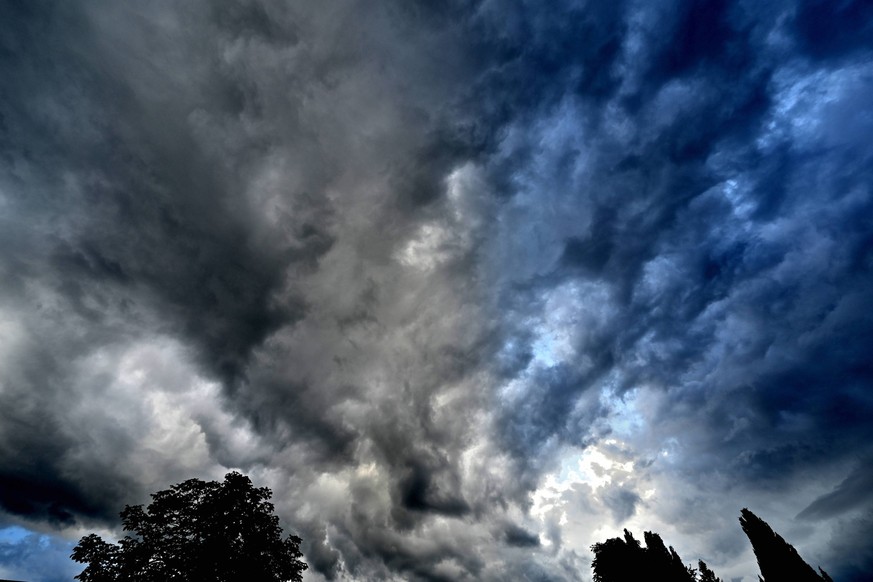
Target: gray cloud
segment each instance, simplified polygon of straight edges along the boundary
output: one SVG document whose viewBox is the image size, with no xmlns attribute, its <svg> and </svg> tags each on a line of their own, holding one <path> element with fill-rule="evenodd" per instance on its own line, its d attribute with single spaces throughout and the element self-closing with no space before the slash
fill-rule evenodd
<svg viewBox="0 0 873 582">
<path fill-rule="evenodd" d="M 871 486 L 871 472 L 864 467 L 858 467 L 849 474 L 833 491 L 818 498 L 797 515 L 799 519 L 823 519 L 844 513 L 854 507 L 861 506 L 869 501 Z"/>
<path fill-rule="evenodd" d="M 89 528 L 117 527 L 115 512 L 182 478 L 219 478 L 227 468 L 240 468 L 273 489 L 284 524 L 302 536 L 312 579 L 537 580 L 588 579 L 587 545 L 614 535 L 613 527 L 659 531 L 686 557 L 696 552 L 724 577 L 752 574 L 734 514 L 746 504 L 816 521 L 773 523 L 786 538 L 860 572 L 867 562 L 827 539 L 847 518 L 865 532 L 862 460 L 870 455 L 870 226 L 871 189 L 869 15 L 863 3 L 561 2 L 545 10 L 534 2 L 319 4 L 245 0 L 214 4 L 7 3 L 0 21 L 0 217 L 0 503 L 4 517 L 72 539 Z"/>
</svg>

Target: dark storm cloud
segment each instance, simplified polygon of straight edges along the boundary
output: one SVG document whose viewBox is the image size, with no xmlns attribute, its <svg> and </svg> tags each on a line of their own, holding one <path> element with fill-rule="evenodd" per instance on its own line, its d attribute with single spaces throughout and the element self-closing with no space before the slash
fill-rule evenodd
<svg viewBox="0 0 873 582">
<path fill-rule="evenodd" d="M 522 547 L 535 547 L 540 545 L 539 538 L 538 536 L 514 524 L 510 524 L 504 529 L 505 542 L 511 546 Z"/>
<path fill-rule="evenodd" d="M 228 87 L 234 82 L 225 71 L 210 72 L 199 95 L 172 95 L 174 80 L 152 71 L 156 78 L 133 80 L 153 83 L 155 92 L 165 91 L 182 102 L 157 103 L 140 100 L 118 72 L 129 63 L 99 53 L 99 41 L 89 42 L 74 10 L 55 5 L 45 32 L 46 44 L 33 52 L 24 50 L 6 65 L 7 97 L 18 110 L 16 118 L 8 120 L 4 142 L 11 158 L 9 179 L 23 181 L 36 172 L 34 191 L 13 190 L 9 208 L 25 220 L 38 220 L 46 214 L 55 217 L 55 229 L 38 238 L 23 225 L 12 225 L 6 236 L 19 239 L 22 254 L 40 255 L 43 264 L 10 265 L 9 279 L 15 282 L 50 275 L 72 307 L 90 320 L 104 316 L 90 301 L 109 304 L 124 312 L 127 302 L 156 301 L 164 311 L 174 314 L 171 332 L 187 335 L 201 348 L 203 360 L 229 381 L 241 375 L 250 350 L 276 328 L 301 316 L 301 306 L 272 304 L 271 298 L 281 283 L 281 271 L 290 264 L 308 264 L 330 247 L 329 207 L 312 209 L 310 222 L 292 226 L 284 245 L 257 237 L 247 211 L 234 198 L 242 187 L 236 176 L 245 172 L 246 159 L 235 160 L 240 167 L 223 167 L 193 134 L 200 128 L 190 117 L 205 108 L 204 119 L 229 113 Z M 20 36 L 35 34 L 24 21 Z M 155 54 L 152 67 L 167 66 Z M 69 118 L 58 118 L 63 110 L 76 112 Z M 255 144 L 239 144 L 241 151 Z"/>
<path fill-rule="evenodd" d="M 828 380 L 838 383 L 847 398 L 871 379 L 861 354 L 869 345 L 869 326 L 863 309 L 852 309 L 852 320 L 840 320 L 827 336 L 815 332 L 833 301 L 859 302 L 857 294 L 870 285 L 865 257 L 869 228 L 861 225 L 869 200 L 869 146 L 851 137 L 832 146 L 793 142 L 794 136 L 769 136 L 768 124 L 777 125 L 779 83 L 792 80 L 773 78 L 773 70 L 786 57 L 765 46 L 765 36 L 777 26 L 772 14 L 756 14 L 741 5 L 724 3 L 682 3 L 673 11 L 656 10 L 640 19 L 656 50 L 635 55 L 640 60 L 621 64 L 628 77 L 640 79 L 615 100 L 632 104 L 621 119 L 630 135 L 617 136 L 600 109 L 589 108 L 588 94 L 572 95 L 572 122 L 553 112 L 555 123 L 576 123 L 578 134 L 533 152 L 510 150 L 505 156 L 523 169 L 515 172 L 516 182 L 537 181 L 542 199 L 531 198 L 532 206 L 564 203 L 577 209 L 580 226 L 567 225 L 563 241 L 556 235 L 548 261 L 555 269 L 533 289 L 536 294 L 567 277 L 601 281 L 621 308 L 599 337 L 598 348 L 616 355 L 616 367 L 626 368 L 628 387 L 642 383 L 668 384 L 676 381 L 714 346 L 716 329 L 707 310 L 742 307 L 756 331 L 749 339 L 762 351 L 777 345 L 792 352 L 795 365 L 776 365 L 731 381 L 741 384 L 752 377 L 767 384 L 748 405 L 766 415 L 793 408 L 819 412 L 823 427 L 861 427 L 851 417 L 870 418 L 864 405 L 840 407 L 840 397 L 822 391 Z M 765 233 L 780 221 L 806 236 L 819 236 L 836 265 L 819 264 L 830 284 L 819 286 L 799 270 L 797 240 Z M 621 356 L 660 343 L 658 360 L 627 366 Z M 864 120 L 851 93 L 829 113 L 836 123 L 846 115 Z M 676 273 L 654 296 L 645 291 L 661 264 Z M 869 94 L 868 73 L 858 73 L 851 91 Z M 728 191 L 741 179 L 744 208 L 739 209 Z M 529 177 L 527 168 L 555 163 L 555 171 Z M 803 346 L 789 345 L 804 330 L 810 334 Z M 837 347 L 824 343 L 844 333 L 849 337 Z M 816 361 L 816 367 L 797 367 L 803 361 Z M 690 334 L 696 341 L 670 341 Z M 822 387 L 804 391 L 800 382 Z M 763 351 L 736 357 L 761 358 Z M 756 147 L 753 139 L 774 141 Z M 748 219 L 735 216 L 738 209 L 749 214 Z M 575 153 L 575 159 L 551 159 Z M 826 214 L 812 214 L 819 204 Z M 781 267 L 789 271 L 774 280 Z"/>
<path fill-rule="evenodd" d="M 639 497 L 635 492 L 627 489 L 619 488 L 609 490 L 604 501 L 605 505 L 609 508 L 616 524 L 621 524 L 626 522 L 635 513 L 637 504 L 641 501 Z"/>
<path fill-rule="evenodd" d="M 4 510 L 70 524 L 89 517 L 110 521 L 123 503 L 139 500 L 150 486 L 135 477 L 148 466 L 155 486 L 189 471 L 209 471 L 208 458 L 225 466 L 261 467 L 281 456 L 307 480 L 306 461 L 331 471 L 354 465 L 371 451 L 389 468 L 381 485 L 391 491 L 391 526 L 410 528 L 432 515 L 461 516 L 471 511 L 459 488 L 457 441 L 466 440 L 463 414 L 436 413 L 431 397 L 476 370 L 489 334 L 470 328 L 469 345 L 459 344 L 451 327 L 432 341 L 417 323 L 410 338 L 392 334 L 406 313 L 391 306 L 406 297 L 394 279 L 417 286 L 430 275 L 404 275 L 390 263 L 421 223 L 444 218 L 439 206 L 447 174 L 481 147 L 463 119 L 444 121 L 443 100 L 454 63 L 421 62 L 422 52 L 445 46 L 452 20 L 432 31 L 429 21 L 395 6 L 373 11 L 351 5 L 338 7 L 332 17 L 303 6 L 294 11 L 277 3 L 246 2 L 184 9 L 158 2 L 146 7 L 8 5 L 4 29 L 4 76 L 9 82 L 3 95 L 4 299 L 15 341 L 4 365 Z M 355 537 L 368 563 L 376 559 L 434 580 L 451 544 L 399 550 L 388 529 L 382 545 Z M 209 448 L 175 460 L 172 450 L 153 451 L 167 420 L 163 398 L 181 407 L 183 425 L 193 423 L 192 444 Z M 339 564 L 336 551 L 303 533 L 321 571 L 330 574 Z M 209 392 L 209 382 L 220 382 L 225 397 L 209 404 L 187 399 L 194 385 Z M 371 362 L 399 360 L 383 387 L 372 386 Z M 453 306 L 453 284 L 446 284 L 441 305 L 430 292 L 432 320 Z M 405 54 L 395 52 L 402 36 L 421 33 Z M 410 340 L 426 353 L 398 354 Z M 405 398 L 395 403 L 391 392 L 407 385 Z M 386 417 L 370 419 L 380 400 Z M 437 426 L 433 415 L 454 417 Z M 476 325 L 469 316 L 455 327 Z M 150 466 L 156 456 L 170 465 Z M 169 346 L 152 349 L 156 337 Z"/>
<path fill-rule="evenodd" d="M 837 564 L 832 570 L 828 570 L 829 575 L 854 582 L 861 582 L 869 577 L 870 565 L 873 561 L 873 552 L 865 541 L 873 530 L 873 515 L 868 511 L 857 517 L 840 521 L 841 534 L 830 541 L 830 555 Z"/>
<path fill-rule="evenodd" d="M 310 262 L 330 246 L 330 238 L 318 229 L 305 229 L 284 248 L 253 236 L 245 208 L 235 208 L 234 168 L 221 168 L 192 136 L 189 107 L 180 101 L 143 102 L 120 73 L 134 53 L 116 59 L 100 50 L 105 38 L 89 39 L 86 18 L 71 7 L 49 5 L 21 10 L 13 3 L 3 34 L 9 50 L 4 56 L 4 163 L 4 304 L 20 312 L 32 340 L 16 362 L 7 363 L 3 408 L 12 419 L 3 423 L 4 441 L 13 444 L 2 464 L 13 472 L 3 481 L 34 496 L 35 504 L 9 496 L 15 512 L 55 500 L 50 513 L 69 520 L 69 512 L 102 513 L 97 498 L 117 504 L 124 489 L 110 496 L 93 495 L 103 477 L 75 485 L 60 478 L 64 455 L 83 444 L 63 419 L 67 400 L 75 397 L 72 362 L 85 353 L 132 336 L 132 326 L 144 323 L 143 304 L 165 313 L 158 330 L 189 338 L 212 373 L 232 383 L 242 376 L 248 353 L 274 329 L 301 316 L 301 308 L 297 302 L 271 303 L 285 265 Z M 208 80 L 199 105 L 222 111 L 227 106 L 220 74 Z M 159 72 L 161 55 L 150 55 L 151 78 L 131 81 L 150 83 L 153 90 L 173 93 L 173 80 Z M 42 291 L 53 305 L 33 304 L 33 291 Z M 29 456 L 34 469 L 18 466 L 22 454 Z M 119 452 L 127 448 L 125 435 L 118 435 Z M 76 490 L 86 483 L 91 492 Z"/>
<path fill-rule="evenodd" d="M 413 511 L 427 511 L 452 516 L 462 516 L 470 512 L 470 508 L 462 498 L 444 494 L 434 487 L 434 478 L 430 471 L 420 463 L 411 461 L 399 484 L 401 504 L 404 508 Z"/>
<path fill-rule="evenodd" d="M 505 238 L 493 246 L 504 280 L 504 305 L 528 327 L 544 296 L 569 295 L 558 302 L 598 304 L 602 316 L 587 316 L 596 307 L 570 307 L 580 320 L 558 332 L 570 335 L 575 346 L 549 374 L 577 365 L 587 374 L 569 375 L 556 394 L 565 395 L 558 417 L 549 414 L 553 384 L 536 371 L 517 374 L 527 388 L 504 399 L 503 418 L 514 419 L 502 433 L 510 450 L 520 447 L 528 459 L 558 442 L 579 443 L 602 430 L 596 421 L 567 432 L 562 418 L 582 406 L 597 416 L 609 411 L 590 391 L 665 390 L 666 398 L 653 412 L 651 434 L 687 439 L 683 462 L 701 481 L 722 462 L 743 482 L 767 487 L 829 468 L 835 459 L 852 460 L 868 454 L 870 409 L 868 394 L 872 377 L 864 355 L 870 351 L 869 260 L 870 148 L 859 127 L 869 128 L 870 69 L 864 64 L 871 47 L 852 32 L 870 25 L 859 5 L 817 6 L 823 28 L 808 28 L 827 37 L 851 12 L 859 21 L 846 26 L 847 44 L 823 37 L 819 52 L 803 45 L 801 25 L 811 8 L 786 4 L 764 10 L 744 3 L 688 3 L 641 7 L 628 21 L 622 54 L 610 66 L 620 80 L 604 104 L 602 94 L 563 91 L 560 105 L 544 100 L 540 109 L 519 118 L 491 163 L 502 172 L 511 198 Z M 519 332 L 513 353 L 536 353 L 537 338 Z M 808 52 L 833 64 L 819 65 L 807 60 Z M 529 412 L 518 404 L 535 403 Z"/>
<path fill-rule="evenodd" d="M 792 511 L 826 524 L 845 517 L 865 532 L 865 472 L 845 468 L 869 456 L 871 405 L 871 205 L 870 14 L 864 3 L 638 2 L 479 2 L 310 5 L 247 1 L 214 4 L 5 3 L 0 36 L 0 327 L 7 340 L 0 350 L 0 503 L 7 514 L 58 525 L 109 524 L 120 507 L 192 474 L 215 477 L 228 467 L 242 467 L 273 487 L 283 519 L 301 534 L 313 577 L 428 580 L 585 578 L 578 528 L 672 514 L 680 531 L 699 516 L 647 497 L 646 489 L 688 500 L 718 471 L 727 469 L 750 495 L 815 475 L 819 486 Z M 545 507 L 536 520 L 529 513 L 563 451 L 587 447 L 607 455 L 593 470 L 605 484 L 555 487 L 554 499 L 569 500 L 582 519 Z M 728 557 L 740 553 L 732 537 L 713 542 Z M 850 550 L 834 545 L 834 560 Z"/>
<path fill-rule="evenodd" d="M 851 509 L 868 503 L 873 489 L 873 476 L 866 463 L 854 470 L 831 492 L 818 498 L 798 514 L 798 518 L 816 520 L 830 517 L 844 513 Z"/>
<path fill-rule="evenodd" d="M 540 371 L 530 381 L 537 387 L 506 406 L 506 411 L 499 424 L 500 433 L 506 439 L 508 447 L 522 459 L 533 458 L 549 438 L 558 433 L 566 441 L 583 447 L 585 434 L 578 431 L 579 426 L 591 426 L 604 411 L 598 408 L 586 410 L 583 418 L 577 418 L 574 414 L 573 406 L 585 390 L 592 387 L 612 364 L 611 355 L 607 348 L 598 353 L 589 354 L 596 362 L 590 369 L 582 372 L 561 365 Z"/>
<path fill-rule="evenodd" d="M 856 0 L 831 4 L 817 0 L 799 6 L 793 17 L 793 32 L 802 51 L 816 58 L 836 58 L 869 50 L 869 35 L 873 29 L 873 9 L 865 2 Z"/>
</svg>

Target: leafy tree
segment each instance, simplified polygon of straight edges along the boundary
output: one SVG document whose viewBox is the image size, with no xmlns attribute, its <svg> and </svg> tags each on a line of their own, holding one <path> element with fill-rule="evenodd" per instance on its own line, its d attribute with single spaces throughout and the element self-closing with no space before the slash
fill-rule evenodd
<svg viewBox="0 0 873 582">
<path fill-rule="evenodd" d="M 273 504 L 269 503 L 272 493 L 268 488 L 255 488 L 248 477 L 232 471 L 226 475 L 223 483 L 192 479 L 153 494 L 151 504 L 144 510 L 142 505 L 126 506 L 121 513 L 124 529 L 135 534 L 126 536 L 116 544 L 108 543 L 95 534 L 83 537 L 73 551 L 72 560 L 89 565 L 75 578 L 83 582 L 162 582 L 166 581 L 217 582 L 247 581 L 256 582 L 299 582 L 307 566 L 301 559 L 300 538 L 292 535 L 283 540 Z"/>
<path fill-rule="evenodd" d="M 722 580 L 716 576 L 714 572 L 708 568 L 705 562 L 700 559 L 698 563 L 699 569 L 699 582 L 722 582 Z"/>
<path fill-rule="evenodd" d="M 645 548 L 639 543 L 627 529 L 624 529 L 624 538 L 611 538 L 602 543 L 594 544 L 591 548 L 595 555 L 592 565 L 594 582 L 624 582 L 642 580 L 655 580 L 667 582 L 697 582 L 694 568 L 686 567 L 679 556 L 672 547 L 666 547 L 660 536 L 652 532 L 644 532 Z"/>
<path fill-rule="evenodd" d="M 645 574 L 644 551 L 640 544 L 626 528 L 624 534 L 624 539 L 618 538 L 611 538 L 602 543 L 594 544 L 591 548 L 594 554 L 592 565 L 594 582 L 613 582 L 628 579 L 640 579 Z"/>
</svg>

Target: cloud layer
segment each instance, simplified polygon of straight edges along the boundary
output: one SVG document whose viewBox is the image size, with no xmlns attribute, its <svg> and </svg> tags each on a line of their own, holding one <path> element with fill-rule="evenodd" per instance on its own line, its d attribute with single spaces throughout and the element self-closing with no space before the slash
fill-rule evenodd
<svg viewBox="0 0 873 582">
<path fill-rule="evenodd" d="M 861 580 L 873 557 L 856 544 L 873 533 L 870 490 L 873 260 L 873 104 L 872 13 L 864 2 L 557 2 L 387 2 L 167 2 L 9 3 L 0 12 L 0 337 L 0 524 L 56 536 L 28 545 L 50 551 L 95 528 L 113 537 L 121 507 L 188 477 L 217 478 L 236 467 L 272 489 L 284 526 L 303 537 L 309 580 L 589 580 L 589 545 L 628 528 L 656 530 L 688 560 L 701 557 L 723 577 L 754 577 L 753 559 L 735 518 L 748 505 L 835 579 Z M 4 553 L 4 576 L 43 576 Z"/>
</svg>

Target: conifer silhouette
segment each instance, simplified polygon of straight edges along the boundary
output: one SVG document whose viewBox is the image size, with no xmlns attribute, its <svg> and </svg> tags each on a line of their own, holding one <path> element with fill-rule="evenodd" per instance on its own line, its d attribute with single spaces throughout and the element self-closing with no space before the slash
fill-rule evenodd
<svg viewBox="0 0 873 582">
<path fill-rule="evenodd" d="M 760 578 L 765 582 L 833 582 L 826 572 L 820 568 L 820 575 L 802 559 L 794 547 L 789 544 L 764 521 L 744 507 L 741 511 L 740 523 L 751 543 L 758 563 L 761 574 Z"/>
</svg>

